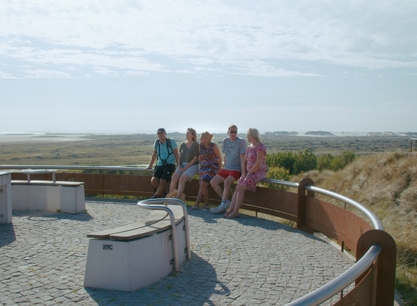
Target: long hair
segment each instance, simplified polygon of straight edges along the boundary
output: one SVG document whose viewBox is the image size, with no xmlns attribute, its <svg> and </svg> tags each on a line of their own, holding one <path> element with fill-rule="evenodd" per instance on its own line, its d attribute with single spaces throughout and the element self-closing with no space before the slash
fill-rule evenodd
<svg viewBox="0 0 417 306">
<path fill-rule="evenodd" d="M 252 128 L 252 127 L 248 129 L 247 134 L 253 137 L 257 142 L 262 143 L 262 142 L 259 135 L 259 131 L 255 128 Z"/>
<path fill-rule="evenodd" d="M 195 141 L 196 141 L 197 135 L 196 131 L 194 131 L 196 130 L 192 128 L 188 128 L 187 131 L 189 131 L 192 135 L 192 140 Z"/>
</svg>

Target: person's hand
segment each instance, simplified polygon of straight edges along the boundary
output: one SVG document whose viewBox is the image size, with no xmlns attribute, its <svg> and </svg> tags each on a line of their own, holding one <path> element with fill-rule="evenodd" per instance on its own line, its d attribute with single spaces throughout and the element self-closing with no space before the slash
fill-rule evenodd
<svg viewBox="0 0 417 306">
<path fill-rule="evenodd" d="M 147 171 L 150 171 L 154 169 L 152 167 L 148 167 L 144 169 Z"/>
</svg>

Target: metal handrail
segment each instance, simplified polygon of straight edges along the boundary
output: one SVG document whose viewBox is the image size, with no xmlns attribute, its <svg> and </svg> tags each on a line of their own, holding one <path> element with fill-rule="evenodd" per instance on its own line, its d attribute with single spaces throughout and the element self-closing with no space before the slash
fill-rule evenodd
<svg viewBox="0 0 417 306">
<path fill-rule="evenodd" d="M 350 268 L 342 274 L 325 285 L 306 295 L 299 299 L 286 305 L 317 305 L 327 300 L 345 288 L 366 271 L 377 259 L 381 251 L 380 245 L 373 245 L 364 255 L 363 257 Z M 0 165 L 0 169 L 58 169 L 63 170 L 67 169 L 72 170 L 109 170 L 132 171 L 149 171 L 143 168 L 131 167 L 105 166 L 74 166 L 52 165 Z M 303 188 L 310 191 L 319 193 L 342 201 L 354 207 L 367 216 L 375 229 L 383 230 L 382 222 L 368 209 L 361 204 L 349 198 L 333 192 L 313 186 L 308 185 Z M 276 184 L 296 188 L 300 185 L 297 183 L 272 179 L 263 179 L 262 182 Z M 164 203 L 169 199 L 150 199 L 143 201 L 150 202 L 156 203 L 156 201 Z M 187 245 L 189 251 L 190 249 Z"/>
<path fill-rule="evenodd" d="M 152 205 L 142 204 L 140 201 L 137 205 L 142 208 L 146 209 L 155 210 L 164 210 L 169 214 L 172 231 L 171 230 L 172 236 L 172 241 L 174 260 L 174 269 L 175 271 L 179 271 L 178 249 L 177 244 L 177 240 L 175 226 L 175 218 L 173 213 L 172 210 L 164 205 Z M 160 200 L 162 199 L 155 199 L 157 204 L 162 204 L 164 203 Z"/>
<path fill-rule="evenodd" d="M 359 261 L 356 262 L 353 266 L 343 273 L 325 285 L 294 301 L 286 305 L 289 306 L 294 306 L 317 305 L 329 299 L 333 296 L 340 292 L 359 277 L 369 268 L 370 268 L 378 257 L 382 250 L 382 248 L 378 245 L 372 245 L 370 248 Z"/>
<path fill-rule="evenodd" d="M 0 169 L 7 169 L 11 170 L 18 169 L 46 169 L 69 170 L 108 170 L 129 171 L 150 171 L 145 168 L 133 167 L 110 166 L 82 166 L 62 165 L 0 165 Z"/>
<path fill-rule="evenodd" d="M 138 206 L 145 209 L 163 209 L 161 205 L 149 205 L 152 204 L 164 204 L 163 207 L 167 204 L 177 205 L 181 205 L 183 210 L 184 222 L 184 226 L 186 242 L 187 255 L 187 259 L 191 259 L 191 250 L 190 243 L 189 228 L 189 224 L 187 208 L 186 204 L 182 200 L 175 198 L 158 198 L 154 199 L 150 199 L 142 200 L 137 203 Z M 171 219 L 171 226 L 174 233 L 175 223 L 175 217 L 174 219 L 174 223 L 173 225 Z"/>
<path fill-rule="evenodd" d="M 269 183 L 281 185 L 294 188 L 298 188 L 299 184 L 300 183 L 286 181 L 274 179 L 272 179 L 265 178 L 260 181 L 264 183 Z"/>
</svg>

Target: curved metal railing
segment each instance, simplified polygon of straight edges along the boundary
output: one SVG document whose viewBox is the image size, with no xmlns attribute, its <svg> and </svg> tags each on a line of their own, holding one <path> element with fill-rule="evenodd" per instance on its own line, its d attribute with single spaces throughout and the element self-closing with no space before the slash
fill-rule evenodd
<svg viewBox="0 0 417 306">
<path fill-rule="evenodd" d="M 177 247 L 177 242 L 176 233 L 174 233 L 175 225 L 175 219 L 174 214 L 170 208 L 165 206 L 168 204 L 175 205 L 180 205 L 183 210 L 184 222 L 184 226 L 186 242 L 187 255 L 187 259 L 191 259 L 191 252 L 189 232 L 189 225 L 187 207 L 185 203 L 182 200 L 174 198 L 163 198 L 165 199 L 157 198 L 154 199 L 148 199 L 139 201 L 137 204 L 140 208 L 151 210 L 164 210 L 168 212 L 170 216 L 171 227 L 172 229 L 173 235 L 174 253 L 176 266 L 175 267 L 175 271 L 178 271 L 177 260 L 178 256 Z M 164 204 L 162 205 L 151 205 L 153 204 Z"/>
<path fill-rule="evenodd" d="M 369 269 L 377 259 L 382 249 L 379 245 L 372 245 L 368 251 L 353 266 L 336 278 L 325 285 L 306 295 L 288 304 L 292 306 L 297 305 L 317 305 L 329 299 L 340 292 L 347 287 Z M 7 169 L 11 170 L 24 169 L 45 169 L 68 170 L 101 170 L 134 171 L 150 171 L 143 168 L 131 167 L 103 166 L 75 166 L 53 165 L 0 165 L 0 169 Z M 304 189 L 314 192 L 322 194 L 341 201 L 352 206 L 365 215 L 370 221 L 375 229 L 383 230 L 382 224 L 374 213 L 359 203 L 345 196 L 323 189 L 313 186 L 306 185 Z M 272 179 L 263 179 L 262 182 L 280 185 L 293 188 L 296 188 L 300 185 L 297 183 Z M 151 199 L 142 201 L 137 204 L 143 208 L 152 209 L 158 209 L 153 205 L 147 205 L 150 204 L 163 203 L 167 200 L 162 201 L 159 199 Z M 173 219 L 172 210 L 169 216 Z M 188 229 L 188 218 L 185 224 Z M 188 252 L 190 252 L 190 247 L 187 245 Z M 184 216 L 188 216 L 185 209 Z M 187 236 L 187 243 L 189 243 L 189 236 Z"/>
<path fill-rule="evenodd" d="M 365 253 L 366 254 L 350 268 L 332 281 L 299 299 L 288 304 L 292 306 L 299 305 L 299 306 L 306 305 L 317 305 L 329 299 L 336 294 L 341 291 L 358 278 L 369 268 L 370 268 L 378 257 L 382 250 L 382 248 L 378 245 L 374 245 Z M 313 186 L 305 186 L 305 189 L 311 191 L 319 193 L 342 201 L 354 207 L 367 216 L 370 220 L 374 228 L 377 229 L 383 230 L 382 224 L 374 213 L 359 203 L 349 198 L 333 192 Z"/>
<path fill-rule="evenodd" d="M 305 186 L 305 189 L 325 195 L 339 200 L 348 204 L 352 206 L 367 216 L 371 222 L 375 230 L 376 229 L 383 230 L 383 227 L 381 222 L 380 221 L 373 212 L 358 202 L 351 199 L 345 196 L 338 194 L 334 192 L 313 186 Z"/>
<path fill-rule="evenodd" d="M 149 199 L 140 201 L 136 204 L 141 208 L 151 210 L 164 210 L 169 214 L 172 232 L 173 251 L 174 257 L 174 270 L 179 271 L 178 249 L 176 227 L 174 214 L 170 208 L 166 206 L 167 204 L 176 205 L 181 205 L 183 210 L 184 222 L 184 228 L 186 236 L 187 259 L 191 259 L 190 246 L 189 234 L 188 221 L 188 215 L 186 206 L 184 202 L 179 199 L 169 198 L 171 199 L 163 199 L 160 198 L 156 199 Z M 164 204 L 162 205 L 154 205 L 156 204 Z"/>
</svg>

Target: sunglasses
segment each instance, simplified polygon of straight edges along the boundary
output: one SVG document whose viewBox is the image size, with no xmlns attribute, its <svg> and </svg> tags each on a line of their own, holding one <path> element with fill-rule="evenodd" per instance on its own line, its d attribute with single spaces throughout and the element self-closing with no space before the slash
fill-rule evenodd
<svg viewBox="0 0 417 306">
<path fill-rule="evenodd" d="M 230 132 L 228 133 L 237 134 L 237 131 L 228 131 Z"/>
</svg>

